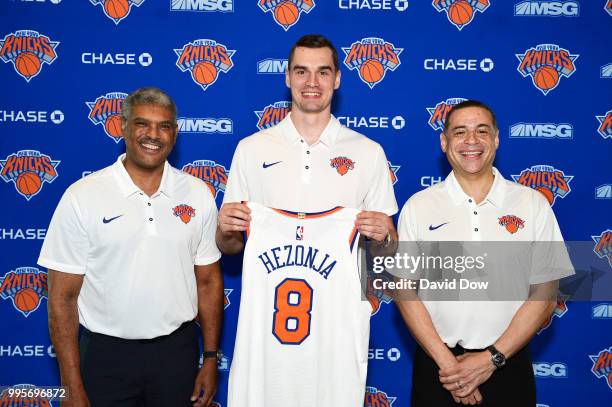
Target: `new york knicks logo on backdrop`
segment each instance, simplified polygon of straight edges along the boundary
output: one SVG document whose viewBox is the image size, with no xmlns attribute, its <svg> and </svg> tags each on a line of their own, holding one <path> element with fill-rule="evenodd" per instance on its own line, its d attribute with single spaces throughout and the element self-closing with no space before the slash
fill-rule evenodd
<svg viewBox="0 0 612 407">
<path fill-rule="evenodd" d="M 7 156 L 4 160 L 0 160 L 0 178 L 8 183 L 13 182 L 17 192 L 29 201 L 34 196 L 40 192 L 45 182 L 50 183 L 54 181 L 58 175 L 56 168 L 59 164 L 61 160 L 54 160 L 49 156 L 37 150 L 21 150 Z"/>
<path fill-rule="evenodd" d="M 254 112 L 258 118 L 257 128 L 260 130 L 263 130 L 274 126 L 281 122 L 291 110 L 291 102 L 287 101 L 278 101 L 274 103 L 266 106 L 263 110 Z"/>
<path fill-rule="evenodd" d="M 591 372 L 599 379 L 604 377 L 608 386 L 612 391 L 612 346 L 602 350 L 596 355 L 588 355 L 593 364 L 591 368 Z"/>
<path fill-rule="evenodd" d="M 224 166 L 211 160 L 197 160 L 183 166 L 182 171 L 198 178 L 205 182 L 214 198 L 216 198 L 219 192 L 225 192 L 228 176 L 228 171 Z"/>
<path fill-rule="evenodd" d="M 350 47 L 343 47 L 342 49 L 346 56 L 343 63 L 351 70 L 357 70 L 360 79 L 372 89 L 377 84 L 381 82 L 385 77 L 387 71 L 393 71 L 401 64 L 399 57 L 404 48 L 397 48 L 391 43 L 376 37 L 368 37 L 352 43 Z"/>
<path fill-rule="evenodd" d="M 541 44 L 527 50 L 522 54 L 515 54 L 520 62 L 517 68 L 518 72 L 524 77 L 531 77 L 534 86 L 545 95 L 557 87 L 562 77 L 569 78 L 576 71 L 575 60 L 580 56 L 577 54 L 572 54 L 566 49 L 560 47 L 554 44 Z"/>
<path fill-rule="evenodd" d="M 52 407 L 53 405 L 51 401 L 47 398 L 40 396 L 41 388 L 36 385 L 27 383 L 29 384 L 15 384 L 11 386 L 2 386 L 3 391 L 0 395 L 0 407 Z M 27 396 L 29 391 L 32 396 Z"/>
<path fill-rule="evenodd" d="M 436 104 L 436 106 L 431 108 L 426 108 L 426 109 L 430 116 L 428 123 L 433 130 L 440 131 L 444 131 L 444 122 L 448 113 L 452 107 L 462 102 L 468 100 L 463 98 L 450 98 Z"/>
<path fill-rule="evenodd" d="M 611 16 L 612 16 L 612 0 L 607 0 L 604 7 L 605 11 Z"/>
<path fill-rule="evenodd" d="M 230 289 L 224 288 L 224 310 L 228 308 L 231 304 L 229 297 L 230 294 L 232 293 L 233 289 Z"/>
<path fill-rule="evenodd" d="M 476 12 L 484 12 L 489 6 L 489 0 L 434 0 L 432 3 L 433 7 L 440 13 L 445 12 L 450 23 L 451 23 L 460 30 L 465 26 L 471 23 L 475 16 Z"/>
<path fill-rule="evenodd" d="M 223 44 L 211 39 L 197 39 L 184 45 L 181 49 L 173 49 L 178 57 L 176 65 L 182 72 L 190 72 L 193 81 L 205 90 L 217 81 L 220 72 L 227 73 L 234 65 L 232 57 L 236 51 L 230 50 Z"/>
<path fill-rule="evenodd" d="M 302 13 L 308 14 L 315 6 L 315 0 L 258 0 L 258 5 L 262 11 L 271 13 L 275 22 L 279 25 L 286 31 L 298 22 Z"/>
<path fill-rule="evenodd" d="M 612 269 L 612 230 L 607 229 L 598 236 L 592 236 L 592 238 L 595 243 L 593 250 L 596 255 L 600 258 L 607 260 Z"/>
<path fill-rule="evenodd" d="M 133 5 L 134 6 L 139 7 L 145 0 L 90 0 L 91 4 L 95 6 L 101 6 L 103 10 L 105 15 L 110 19 L 114 21 L 116 25 L 130 14 Z"/>
<path fill-rule="evenodd" d="M 534 189 L 542 193 L 546 198 L 551 206 L 554 204 L 557 198 L 563 198 L 572 191 L 569 184 L 573 177 L 572 175 L 566 175 L 563 171 L 548 165 L 536 165 L 525 169 L 518 175 L 512 175 L 512 179 L 516 182 L 523 185 Z"/>
<path fill-rule="evenodd" d="M 397 165 L 393 165 L 390 161 L 388 161 L 389 171 L 392 184 L 393 185 L 398 182 L 397 172 L 398 172 L 401 167 L 402 166 Z"/>
<path fill-rule="evenodd" d="M 569 297 L 568 295 L 560 294 L 557 297 L 555 309 L 554 308 L 553 312 L 548 318 L 542 325 L 540 329 L 537 333 L 539 334 L 551 326 L 554 318 L 560 318 L 567 313 L 568 308 L 567 305 L 567 301 Z"/>
<path fill-rule="evenodd" d="M 5 63 L 12 63 L 16 72 L 28 82 L 40 73 L 44 64 L 51 64 L 58 58 L 55 49 L 59 45 L 59 41 L 53 41 L 47 36 L 36 31 L 30 30 L 19 30 L 12 33 L 5 35 L 4 39 L 0 40 L 0 59 Z"/>
<path fill-rule="evenodd" d="M 604 139 L 611 138 L 612 140 L 612 110 L 608 110 L 604 115 L 600 116 L 596 116 L 597 121 L 599 122 L 598 132 Z"/>
<path fill-rule="evenodd" d="M 392 281 L 392 277 L 387 274 L 378 274 L 375 276 L 368 276 L 366 290 L 366 298 L 370 304 L 372 308 L 371 313 L 372 316 L 378 313 L 382 304 L 390 304 L 393 300 L 390 296 L 385 293 L 385 290 L 381 289 L 377 289 L 374 285 L 374 280 L 381 281 L 381 283 Z"/>
<path fill-rule="evenodd" d="M 25 317 L 38 309 L 43 299 L 47 297 L 48 288 L 47 283 L 47 273 L 35 267 L 19 267 L 8 272 L 0 278 L 0 298 L 3 300 L 10 300 L 14 308 Z"/>
<path fill-rule="evenodd" d="M 397 397 L 390 397 L 387 393 L 372 386 L 366 386 L 366 389 L 364 401 L 364 407 L 391 407 L 395 401 Z"/>
<path fill-rule="evenodd" d="M 122 92 L 111 92 L 100 96 L 93 102 L 86 102 L 86 104 L 90 110 L 89 117 L 90 121 L 94 124 L 103 126 L 105 134 L 117 143 L 122 139 L 122 131 L 121 108 L 124 100 L 128 95 Z"/>
</svg>

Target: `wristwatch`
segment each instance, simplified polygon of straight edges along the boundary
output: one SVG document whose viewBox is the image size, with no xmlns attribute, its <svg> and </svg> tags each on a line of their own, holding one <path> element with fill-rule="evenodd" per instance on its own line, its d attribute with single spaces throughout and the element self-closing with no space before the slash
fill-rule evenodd
<svg viewBox="0 0 612 407">
<path fill-rule="evenodd" d="M 498 368 L 499 368 L 503 367 L 506 363 L 506 359 L 505 355 L 500 352 L 492 345 L 486 348 L 491 354 L 491 360 L 494 365 Z"/>
<path fill-rule="evenodd" d="M 220 362 L 223 356 L 223 353 L 221 349 L 219 349 L 215 351 L 204 351 L 202 355 L 203 355 L 203 359 L 211 358 L 215 358 L 217 361 L 217 363 Z"/>
</svg>

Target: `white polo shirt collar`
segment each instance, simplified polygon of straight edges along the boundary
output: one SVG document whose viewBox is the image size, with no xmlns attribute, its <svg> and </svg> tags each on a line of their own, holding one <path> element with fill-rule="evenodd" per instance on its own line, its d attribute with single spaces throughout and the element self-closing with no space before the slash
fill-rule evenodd
<svg viewBox="0 0 612 407">
<path fill-rule="evenodd" d="M 499 208 L 503 206 L 504 198 L 506 194 L 506 187 L 505 179 L 497 169 L 493 167 L 494 180 L 491 188 L 486 197 L 480 205 L 486 202 L 488 202 Z M 465 193 L 455 176 L 452 170 L 445 180 L 445 185 L 448 193 L 454 205 L 457 206 L 468 201 L 472 198 Z"/>
<path fill-rule="evenodd" d="M 136 193 L 144 193 L 132 180 L 123 163 L 126 157 L 125 152 L 119 156 L 117 160 L 113 165 L 113 171 L 117 179 L 117 184 L 125 197 L 128 197 Z M 155 198 L 158 194 L 162 193 L 168 197 L 172 197 L 173 186 L 175 184 L 170 170 L 169 169 L 169 164 L 166 160 L 164 164 L 164 168 L 159 188 L 150 198 Z"/>
<path fill-rule="evenodd" d="M 319 138 L 319 140 L 309 147 L 313 147 L 320 143 L 327 147 L 332 147 L 335 143 L 341 128 L 340 123 L 332 114 L 328 123 Z M 279 128 L 286 138 L 289 143 L 296 144 L 305 141 L 296 128 L 291 118 L 291 113 L 288 113 L 286 117 L 279 123 Z"/>
</svg>

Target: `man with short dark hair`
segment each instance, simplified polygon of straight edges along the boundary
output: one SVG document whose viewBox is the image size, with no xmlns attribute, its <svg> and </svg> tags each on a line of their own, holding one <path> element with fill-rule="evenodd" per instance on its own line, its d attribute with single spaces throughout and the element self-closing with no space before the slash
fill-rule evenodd
<svg viewBox="0 0 612 407">
<path fill-rule="evenodd" d="M 410 291 L 411 299 L 395 300 L 408 327 L 418 343 L 413 370 L 412 407 L 471 405 L 483 403 L 487 406 L 532 406 L 536 403 L 533 371 L 527 345 L 530 339 L 555 310 L 558 279 L 574 273 L 564 249 L 558 259 L 560 267 L 534 267 L 522 271 L 527 276 L 521 281 L 518 270 L 504 270 L 504 263 L 496 264 L 490 272 L 506 276 L 519 285 L 521 295 L 506 301 L 499 299 L 491 301 L 422 301 Z M 444 181 L 413 195 L 403 207 L 398 225 L 400 241 L 434 242 L 447 241 L 463 242 L 472 241 L 507 242 L 509 250 L 514 242 L 563 242 L 562 236 L 553 212 L 546 199 L 539 192 L 504 179 L 493 163 L 499 143 L 499 132 L 493 111 L 481 102 L 470 100 L 456 105 L 447 114 L 444 131 L 440 136 L 441 147 L 452 167 L 452 172 Z M 506 224 L 506 220 L 513 222 L 515 227 Z"/>
<path fill-rule="evenodd" d="M 220 254 L 214 243 L 217 210 L 214 200 L 203 182 L 170 166 L 166 160 L 177 138 L 176 106 L 168 95 L 156 88 L 141 88 L 129 95 L 122 105 L 122 127 L 126 151 L 115 163 L 76 182 L 67 189 L 53 216 L 37 263 L 49 269 L 49 331 L 57 354 L 62 385 L 68 386 L 70 399 L 64 404 L 72 406 L 205 406 L 210 405 L 217 386 L 217 353 L 223 306 L 223 283 L 218 263 Z M 204 363 L 198 374 L 199 348 L 194 319 L 198 313 L 204 341 Z M 79 323 L 83 327 L 79 345 Z"/>
</svg>

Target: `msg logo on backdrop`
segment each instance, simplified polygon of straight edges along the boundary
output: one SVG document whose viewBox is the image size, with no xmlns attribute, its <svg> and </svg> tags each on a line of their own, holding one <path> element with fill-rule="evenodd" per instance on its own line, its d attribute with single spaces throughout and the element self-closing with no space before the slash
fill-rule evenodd
<svg viewBox="0 0 612 407">
<path fill-rule="evenodd" d="M 440 131 L 444 131 L 444 122 L 448 113 L 452 107 L 462 102 L 468 100 L 463 98 L 450 98 L 440 102 L 434 107 L 430 108 L 426 108 L 426 109 L 430 116 L 428 123 L 433 130 Z"/>
<path fill-rule="evenodd" d="M 122 92 L 111 92 L 100 96 L 93 102 L 86 102 L 86 104 L 90 110 L 89 116 L 88 116 L 91 122 L 96 125 L 102 125 L 106 134 L 117 143 L 123 138 L 122 131 L 121 108 L 124 100 L 128 95 Z"/>
<path fill-rule="evenodd" d="M 398 56 L 403 52 L 403 48 L 397 48 L 391 43 L 376 37 L 368 37 L 355 42 L 349 47 L 342 48 L 346 56 L 343 63 L 351 70 L 357 70 L 360 79 L 372 89 L 377 84 L 383 80 L 388 70 L 394 71 L 401 63 Z"/>
<path fill-rule="evenodd" d="M 568 50 L 561 48 L 557 45 L 553 44 L 541 44 L 527 50 L 522 54 L 515 54 L 520 62 L 517 68 L 518 72 L 524 77 L 531 77 L 534 86 L 545 95 L 557 87 L 562 77 L 569 78 L 576 70 L 574 62 L 579 56 L 578 54 L 571 54 Z"/>
<path fill-rule="evenodd" d="M 51 157 L 36 150 L 22 150 L 8 156 L 5 160 L 0 160 L 0 178 L 6 182 L 13 182 L 17 192 L 29 201 L 34 196 L 40 192 L 45 182 L 50 183 L 54 181 L 58 175 L 56 168 L 60 162 L 59 160 L 52 160 Z"/>
<path fill-rule="evenodd" d="M 205 182 L 214 198 L 216 198 L 219 192 L 225 192 L 228 176 L 228 171 L 224 166 L 211 160 L 197 160 L 183 166 L 182 171 L 198 178 Z"/>
<path fill-rule="evenodd" d="M 298 22 L 302 12 L 308 14 L 315 6 L 315 0 L 258 0 L 258 5 L 262 11 L 272 13 L 275 22 L 279 25 L 286 31 Z"/>
<path fill-rule="evenodd" d="M 233 123 L 231 119 L 225 118 L 218 119 L 210 118 L 197 118 L 177 117 L 178 133 L 207 134 L 233 134 Z"/>
<path fill-rule="evenodd" d="M 514 5 L 514 16 L 535 16 L 556 17 L 560 16 L 567 17 L 579 17 L 580 6 L 577 1 L 523 1 Z"/>
<path fill-rule="evenodd" d="M 551 139 L 573 139 L 573 125 L 565 123 L 560 124 L 552 123 L 521 123 L 523 122 L 514 124 L 510 128 L 510 138 L 519 138 L 528 139 L 532 138 Z"/>
<path fill-rule="evenodd" d="M 206 12 L 234 12 L 234 0 L 172 0 L 170 8 L 171 11 L 183 11 Z"/>
<path fill-rule="evenodd" d="M 572 191 L 569 185 L 574 176 L 569 175 L 565 175 L 563 171 L 548 165 L 535 165 L 522 171 L 519 175 L 512 175 L 513 180 L 520 184 L 534 189 L 543 194 L 551 206 L 555 203 L 557 197 L 563 198 Z"/>
<path fill-rule="evenodd" d="M 6 63 L 12 63 L 16 72 L 28 82 L 40 73 L 43 64 L 51 64 L 58 58 L 55 49 L 60 43 L 57 41 L 53 41 L 47 36 L 32 30 L 21 30 L 8 34 L 0 41 L 0 59 Z"/>
<path fill-rule="evenodd" d="M 452 23 L 458 30 L 462 30 L 463 27 L 471 23 L 477 11 L 481 13 L 485 11 L 489 6 L 489 0 L 433 0 L 432 5 L 439 12 L 445 12 L 450 23 Z"/>
<path fill-rule="evenodd" d="M 91 4 L 97 7 L 97 5 L 101 6 L 103 10 L 105 15 L 110 19 L 114 21 L 116 25 L 130 14 L 133 5 L 134 6 L 139 7 L 145 0 L 90 0 Z"/>
<path fill-rule="evenodd" d="M 193 81 L 205 90 L 217 81 L 220 72 L 227 73 L 234 65 L 232 57 L 236 51 L 227 49 L 225 45 L 210 39 L 198 39 L 184 45 L 182 49 L 173 49 L 178 57 L 176 65 L 182 72 L 190 72 Z"/>
<path fill-rule="evenodd" d="M 257 128 L 260 130 L 264 130 L 274 126 L 280 123 L 286 116 L 290 112 L 291 108 L 291 102 L 287 101 L 278 101 L 274 103 L 265 107 L 263 110 L 254 112 L 258 118 Z"/>
<path fill-rule="evenodd" d="M 0 278 L 0 297 L 4 300 L 11 300 L 13 307 L 25 317 L 38 309 L 43 299 L 47 297 L 47 273 L 35 267 L 20 267 L 10 271 Z"/>
</svg>

